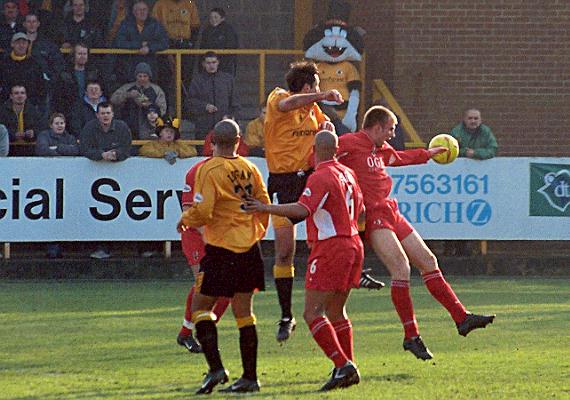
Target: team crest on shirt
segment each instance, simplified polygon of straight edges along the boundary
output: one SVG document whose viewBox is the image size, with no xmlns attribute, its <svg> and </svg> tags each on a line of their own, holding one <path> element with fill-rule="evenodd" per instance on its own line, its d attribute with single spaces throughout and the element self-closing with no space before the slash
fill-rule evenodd
<svg viewBox="0 0 570 400">
<path fill-rule="evenodd" d="M 195 193 L 193 201 L 196 203 L 201 203 L 204 199 L 203 200 L 203 195 L 200 193 Z"/>
<path fill-rule="evenodd" d="M 189 11 L 185 9 L 181 9 L 181 15 L 183 15 L 183 16 L 187 14 L 188 12 Z"/>
<path fill-rule="evenodd" d="M 190 192 L 192 191 L 192 187 L 190 185 L 186 184 L 185 185 L 183 189 L 183 192 Z"/>
<path fill-rule="evenodd" d="M 305 188 L 305 190 L 303 192 L 303 196 L 310 197 L 312 194 L 310 188 Z"/>
</svg>

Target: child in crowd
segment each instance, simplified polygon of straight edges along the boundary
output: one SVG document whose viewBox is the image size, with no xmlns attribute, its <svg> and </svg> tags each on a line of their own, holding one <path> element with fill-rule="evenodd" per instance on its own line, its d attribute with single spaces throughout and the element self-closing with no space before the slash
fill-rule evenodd
<svg viewBox="0 0 570 400">
<path fill-rule="evenodd" d="M 147 143 L 140 148 L 139 153 L 140 156 L 156 158 L 163 158 L 172 165 L 176 162 L 177 158 L 186 158 L 196 156 L 197 152 L 194 146 L 177 141 L 180 137 L 179 126 L 180 122 L 176 118 L 172 120 L 168 119 L 161 124 L 156 129 L 156 133 L 158 137 L 158 140 Z"/>
</svg>

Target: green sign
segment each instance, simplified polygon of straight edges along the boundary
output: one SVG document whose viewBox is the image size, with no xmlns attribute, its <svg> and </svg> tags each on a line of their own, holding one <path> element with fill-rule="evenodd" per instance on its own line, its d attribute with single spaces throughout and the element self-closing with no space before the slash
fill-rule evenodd
<svg viewBox="0 0 570 400">
<path fill-rule="evenodd" d="M 530 163 L 530 185 L 529 216 L 547 216 L 570 217 L 570 165 L 533 163 Z"/>
</svg>

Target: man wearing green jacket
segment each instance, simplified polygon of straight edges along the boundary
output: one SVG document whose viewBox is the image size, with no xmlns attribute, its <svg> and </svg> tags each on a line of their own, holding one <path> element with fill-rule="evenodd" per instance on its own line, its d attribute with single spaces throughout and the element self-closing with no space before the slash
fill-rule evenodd
<svg viewBox="0 0 570 400">
<path fill-rule="evenodd" d="M 481 114 L 478 109 L 470 108 L 465 111 L 463 122 L 454 127 L 449 133 L 459 141 L 459 156 L 480 160 L 494 158 L 497 148 L 497 141 L 491 129 L 486 125 L 482 124 Z"/>
</svg>

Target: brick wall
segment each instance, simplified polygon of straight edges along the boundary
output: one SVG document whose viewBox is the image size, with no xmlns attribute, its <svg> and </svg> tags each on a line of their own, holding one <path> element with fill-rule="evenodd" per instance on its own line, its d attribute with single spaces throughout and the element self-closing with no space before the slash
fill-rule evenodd
<svg viewBox="0 0 570 400">
<path fill-rule="evenodd" d="M 415 0 L 393 1 L 364 0 L 351 2 L 353 6 L 352 24 L 361 24 L 367 32 L 366 40 L 369 57 L 368 62 L 368 78 L 382 77 L 390 87 L 424 140 L 441 131 L 447 131 L 459 121 L 465 108 L 475 106 L 481 109 L 484 122 L 491 126 L 499 140 L 499 154 L 505 156 L 529 155 L 544 156 L 567 156 L 570 152 L 570 129 L 568 125 L 570 110 L 570 1 L 476 0 Z"/>
</svg>

